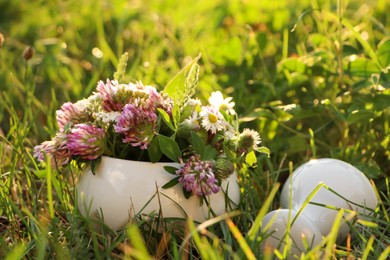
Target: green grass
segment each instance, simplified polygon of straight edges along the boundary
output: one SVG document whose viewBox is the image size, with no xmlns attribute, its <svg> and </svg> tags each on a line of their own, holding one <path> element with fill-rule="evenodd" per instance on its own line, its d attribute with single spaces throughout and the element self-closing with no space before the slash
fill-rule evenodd
<svg viewBox="0 0 390 260">
<path fill-rule="evenodd" d="M 307 253 L 306 258 L 318 259 L 322 254 L 336 258 L 387 259 L 390 254 L 390 151 L 390 23 L 388 13 L 390 4 L 387 0 L 355 1 L 204 1 L 97 1 L 47 1 L 0 0 L 0 32 L 4 37 L 0 50 L 0 223 L 0 258 L 64 259 L 149 258 L 175 258 L 234 259 L 285 257 L 286 252 L 273 253 L 260 251 L 260 246 L 265 237 L 258 229 L 265 212 L 279 207 L 279 183 L 283 184 L 292 170 L 312 158 L 331 157 L 346 161 L 359 168 L 375 185 L 380 204 L 370 222 L 359 222 L 352 226 L 348 240 L 338 244 L 334 243 L 334 236 L 325 237 L 321 245 Z M 188 61 L 201 53 L 198 95 L 206 99 L 211 91 L 219 90 L 235 99 L 236 109 L 242 119 L 240 126 L 254 128 L 261 133 L 263 144 L 271 149 L 271 159 L 260 155 L 257 169 L 248 169 L 241 174 L 242 199 L 238 215 L 221 217 L 196 227 L 191 224 L 181 233 L 168 227 L 159 234 L 150 229 L 152 222 L 139 220 L 119 233 L 107 229 L 101 234 L 94 232 L 91 223 L 79 215 L 75 203 L 74 187 L 79 171 L 74 168 L 67 169 L 61 174 L 42 168 L 32 156 L 32 148 L 56 132 L 55 112 L 65 101 L 75 101 L 90 94 L 100 79 L 112 77 L 120 55 L 125 52 L 130 53 L 126 75 L 128 80 L 138 80 L 163 88 Z M 35 50 L 30 60 L 23 53 L 28 45 Z"/>
</svg>

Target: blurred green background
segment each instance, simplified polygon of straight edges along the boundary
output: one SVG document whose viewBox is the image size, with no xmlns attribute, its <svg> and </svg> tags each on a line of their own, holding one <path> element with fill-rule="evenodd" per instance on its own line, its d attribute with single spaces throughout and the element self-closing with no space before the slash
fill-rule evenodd
<svg viewBox="0 0 390 260">
<path fill-rule="evenodd" d="M 94 89 L 98 80 L 111 78 L 119 57 L 125 50 L 130 55 L 127 74 L 132 81 L 138 80 L 163 88 L 172 76 L 192 58 L 201 53 L 201 73 L 198 94 L 206 99 L 212 90 L 220 90 L 233 97 L 244 126 L 254 127 L 261 132 L 264 145 L 271 149 L 275 164 L 284 156 L 298 164 L 314 157 L 335 157 L 354 163 L 372 178 L 382 174 L 389 175 L 389 47 L 389 1 L 155 1 L 43 1 L 13 1 L 0 1 L 0 32 L 5 36 L 0 51 L 0 87 L 2 103 L 0 107 L 1 130 L 9 141 L 14 127 L 13 114 L 34 122 L 25 134 L 25 146 L 31 146 L 46 139 L 55 132 L 54 112 L 65 101 L 74 101 L 90 94 Z M 35 50 L 29 61 L 23 60 L 23 52 L 28 45 Z"/>
</svg>

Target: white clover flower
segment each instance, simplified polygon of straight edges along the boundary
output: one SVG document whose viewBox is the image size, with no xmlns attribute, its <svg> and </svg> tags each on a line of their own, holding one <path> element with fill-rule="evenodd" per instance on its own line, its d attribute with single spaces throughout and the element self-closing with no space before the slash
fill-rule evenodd
<svg viewBox="0 0 390 260">
<path fill-rule="evenodd" d="M 101 111 L 102 112 L 97 112 L 93 113 L 93 116 L 95 120 L 104 124 L 104 125 L 108 125 L 111 123 L 117 122 L 116 121 L 116 120 L 121 114 L 120 112 L 116 111 L 107 112 Z"/>
<path fill-rule="evenodd" d="M 232 102 L 231 103 L 232 97 L 228 97 L 224 99 L 224 98 L 221 92 L 219 91 L 215 92 L 212 92 L 210 97 L 208 100 L 211 106 L 212 106 L 220 110 L 222 110 L 226 112 L 231 115 L 237 114 L 233 108 L 235 105 L 235 104 L 236 103 Z"/>
<path fill-rule="evenodd" d="M 202 119 L 201 125 L 208 131 L 212 131 L 210 132 L 214 134 L 218 131 L 223 130 L 225 126 L 225 121 L 222 114 L 221 114 L 217 108 L 210 106 L 203 106 L 200 115 Z"/>
<path fill-rule="evenodd" d="M 78 101 L 75 103 L 79 108 L 84 110 L 88 108 L 90 105 L 90 100 L 88 99 L 82 99 Z"/>
</svg>

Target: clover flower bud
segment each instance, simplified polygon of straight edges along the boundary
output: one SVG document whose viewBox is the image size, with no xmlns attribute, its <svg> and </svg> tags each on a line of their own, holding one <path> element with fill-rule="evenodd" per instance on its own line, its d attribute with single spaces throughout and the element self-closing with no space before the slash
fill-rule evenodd
<svg viewBox="0 0 390 260">
<path fill-rule="evenodd" d="M 0 34 L 0 48 L 4 45 L 5 39 L 3 34 L 1 32 Z"/>
<path fill-rule="evenodd" d="M 191 137 L 191 131 L 198 131 L 200 128 L 199 124 L 195 124 L 185 120 L 179 126 L 177 130 L 177 137 L 186 139 Z"/>
<path fill-rule="evenodd" d="M 232 162 L 224 158 L 218 158 L 215 162 L 213 166 L 215 176 L 221 180 L 223 180 L 229 177 L 234 171 L 235 170 L 234 165 Z"/>
<path fill-rule="evenodd" d="M 29 60 L 33 57 L 34 53 L 34 49 L 31 46 L 27 46 L 23 52 L 23 56 L 22 54 L 23 58 L 27 61 Z"/>
</svg>

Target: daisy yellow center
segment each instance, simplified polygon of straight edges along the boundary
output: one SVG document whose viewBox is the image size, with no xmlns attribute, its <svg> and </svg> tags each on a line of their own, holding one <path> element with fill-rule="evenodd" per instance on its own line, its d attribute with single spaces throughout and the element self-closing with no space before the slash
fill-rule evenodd
<svg viewBox="0 0 390 260">
<path fill-rule="evenodd" d="M 215 114 L 212 113 L 211 112 L 208 116 L 209 121 L 214 124 L 215 123 L 216 123 L 218 118 L 217 117 Z"/>
<path fill-rule="evenodd" d="M 224 103 L 220 105 L 219 108 L 220 110 L 224 110 L 225 111 L 229 109 L 228 105 Z"/>
</svg>

